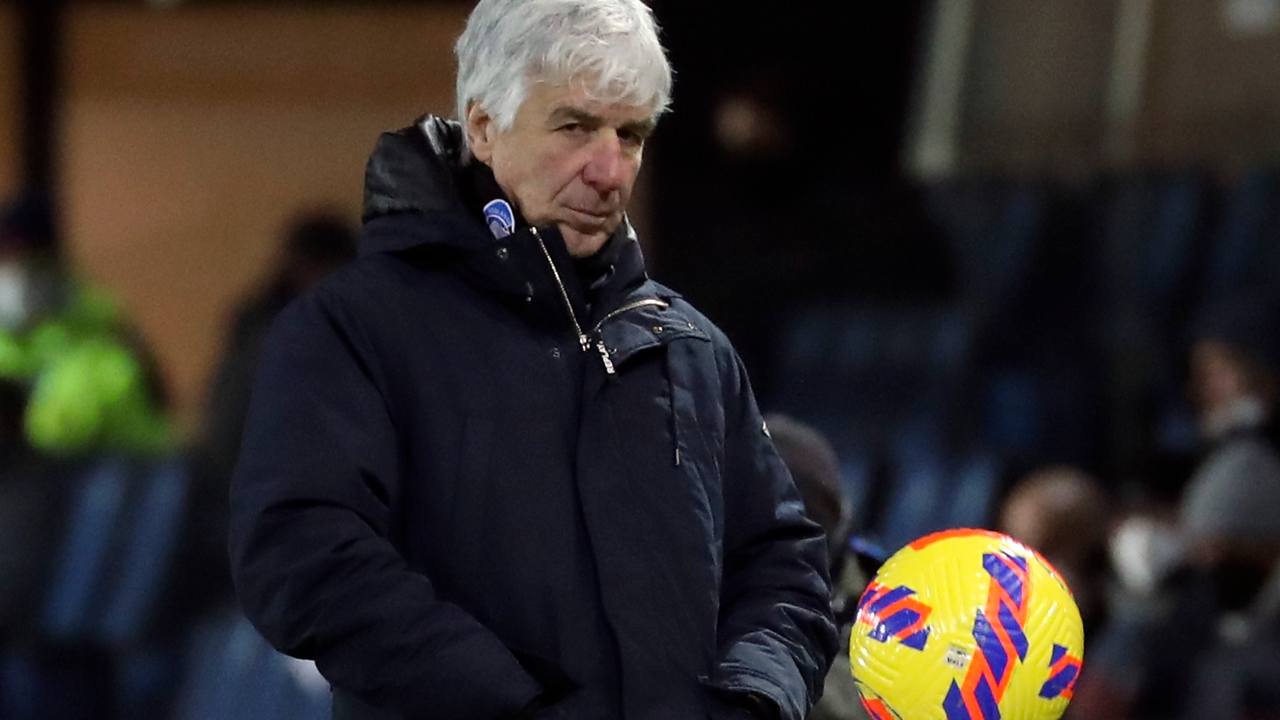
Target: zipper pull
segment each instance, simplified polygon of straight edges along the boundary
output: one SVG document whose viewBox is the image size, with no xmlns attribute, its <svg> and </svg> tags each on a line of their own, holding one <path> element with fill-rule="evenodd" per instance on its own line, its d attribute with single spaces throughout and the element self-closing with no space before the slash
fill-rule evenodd
<svg viewBox="0 0 1280 720">
<path fill-rule="evenodd" d="M 610 357 L 607 349 L 602 339 L 597 341 L 595 346 L 601 357 L 607 375 L 612 376 L 616 375 L 616 370 Z"/>
</svg>

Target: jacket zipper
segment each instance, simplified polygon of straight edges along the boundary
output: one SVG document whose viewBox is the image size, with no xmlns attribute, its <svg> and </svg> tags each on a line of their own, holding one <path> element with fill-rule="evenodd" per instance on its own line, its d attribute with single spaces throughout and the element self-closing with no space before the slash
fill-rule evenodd
<svg viewBox="0 0 1280 720">
<path fill-rule="evenodd" d="M 537 241 L 542 252 L 550 268 L 560 293 L 565 308 L 574 328 L 581 350 L 585 352 L 591 349 L 590 339 L 583 331 L 575 313 L 561 277 L 545 244 L 539 232 L 536 227 L 530 226 L 530 230 Z M 612 371 L 610 367 L 606 366 L 606 370 Z"/>
<path fill-rule="evenodd" d="M 574 310 L 561 277 L 541 236 L 536 227 L 531 226 L 530 231 L 538 242 L 540 248 L 550 268 L 569 318 L 572 324 L 582 351 L 586 352 L 594 348 L 600 356 L 607 375 L 616 376 L 616 370 L 607 347 L 599 333 L 604 323 L 622 313 L 642 307 L 651 306 L 668 307 L 670 303 L 654 298 L 647 298 L 629 303 L 606 314 L 591 331 L 596 338 L 593 346 L 591 337 L 584 332 Z"/>
<path fill-rule="evenodd" d="M 593 329 L 593 332 L 598 334 L 604 323 L 616 316 L 622 313 L 642 307 L 651 306 L 656 306 L 664 308 L 670 307 L 668 302 L 655 298 L 646 298 L 629 303 L 610 312 L 603 317 L 596 325 Z"/>
<path fill-rule="evenodd" d="M 609 312 L 592 328 L 592 333 L 595 337 L 594 347 L 600 357 L 607 376 L 614 379 L 618 373 L 600 333 L 601 329 L 606 322 L 623 313 L 646 306 L 669 307 L 669 303 L 657 298 L 644 298 L 624 305 Z M 530 230 L 537 241 L 555 280 L 565 308 L 575 331 L 580 346 L 583 352 L 589 351 L 592 347 L 591 337 L 584 333 L 572 306 L 562 279 L 544 242 L 536 227 L 530 226 Z M 674 387 L 669 385 L 674 463 L 678 468 L 681 464 L 679 424 L 676 411 Z"/>
<path fill-rule="evenodd" d="M 595 325 L 592 332 L 597 338 L 595 347 L 601 356 L 607 375 L 615 375 L 616 371 L 608 350 L 600 333 L 603 324 L 609 320 L 622 313 L 642 307 L 649 306 L 669 307 L 669 303 L 658 299 L 650 298 L 633 302 L 616 309 L 607 314 Z"/>
</svg>

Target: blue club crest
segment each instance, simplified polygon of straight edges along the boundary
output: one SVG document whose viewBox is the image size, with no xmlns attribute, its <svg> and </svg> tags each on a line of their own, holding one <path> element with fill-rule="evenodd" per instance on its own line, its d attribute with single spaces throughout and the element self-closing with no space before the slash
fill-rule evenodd
<svg viewBox="0 0 1280 720">
<path fill-rule="evenodd" d="M 486 204 L 483 209 L 487 226 L 496 239 L 501 239 L 513 234 L 515 227 L 514 213 L 509 203 L 501 199 L 495 199 Z"/>
</svg>

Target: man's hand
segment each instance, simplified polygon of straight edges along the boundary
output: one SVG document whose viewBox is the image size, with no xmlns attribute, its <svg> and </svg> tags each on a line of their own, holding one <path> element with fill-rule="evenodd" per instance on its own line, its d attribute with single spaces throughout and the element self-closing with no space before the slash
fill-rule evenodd
<svg viewBox="0 0 1280 720">
<path fill-rule="evenodd" d="M 712 711 L 711 720 L 778 720 L 781 716 L 779 710 L 772 700 L 755 693 L 745 692 L 721 692 L 716 695 L 717 704 Z"/>
</svg>

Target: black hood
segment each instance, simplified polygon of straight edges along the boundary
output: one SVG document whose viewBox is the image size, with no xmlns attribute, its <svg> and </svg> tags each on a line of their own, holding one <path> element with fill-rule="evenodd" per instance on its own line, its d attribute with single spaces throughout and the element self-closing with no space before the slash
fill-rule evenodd
<svg viewBox="0 0 1280 720">
<path fill-rule="evenodd" d="M 466 173 L 472 164 L 466 151 L 460 124 L 433 116 L 425 116 L 411 126 L 381 135 L 366 166 L 363 217 L 366 228 L 361 244 L 361 253 L 401 250 L 427 243 L 478 249 L 492 241 L 479 217 L 471 217 L 466 210 L 461 191 Z M 415 222 L 380 222 L 404 214 L 416 215 Z M 381 231 L 394 224 L 394 232 Z"/>
</svg>

